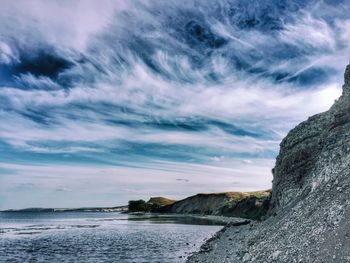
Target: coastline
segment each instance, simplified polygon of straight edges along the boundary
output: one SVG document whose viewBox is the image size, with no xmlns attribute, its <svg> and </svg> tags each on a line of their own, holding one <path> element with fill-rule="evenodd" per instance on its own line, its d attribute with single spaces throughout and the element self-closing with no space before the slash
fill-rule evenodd
<svg viewBox="0 0 350 263">
<path fill-rule="evenodd" d="M 251 239 L 249 238 L 255 229 L 259 226 L 260 222 L 253 221 L 246 224 L 240 224 L 229 223 L 217 232 L 202 245 L 199 250 L 188 257 L 186 263 L 206 263 L 221 262 L 245 262 L 244 254 L 246 253 L 247 241 Z"/>
<path fill-rule="evenodd" d="M 243 218 L 234 217 L 230 217 L 218 215 L 211 215 L 189 214 L 185 214 L 157 213 L 142 213 L 136 212 L 138 213 L 127 213 L 127 214 L 137 216 L 134 218 L 137 218 L 141 220 L 143 219 L 162 218 L 189 218 L 201 220 L 205 220 L 215 222 L 221 223 L 224 226 L 236 226 L 245 225 L 249 224 L 252 220 Z"/>
</svg>

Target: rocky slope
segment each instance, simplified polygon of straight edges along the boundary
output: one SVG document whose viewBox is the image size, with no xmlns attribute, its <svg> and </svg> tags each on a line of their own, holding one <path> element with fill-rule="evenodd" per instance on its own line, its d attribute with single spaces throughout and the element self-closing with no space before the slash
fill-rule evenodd
<svg viewBox="0 0 350 263">
<path fill-rule="evenodd" d="M 203 193 L 192 196 L 176 202 L 171 205 L 163 207 L 162 212 L 176 213 L 181 214 L 191 214 L 214 215 L 221 215 L 246 218 L 255 219 L 259 219 L 267 213 L 270 196 L 270 191 L 262 191 L 260 192 L 235 192 L 215 193 L 205 194 Z"/>
<path fill-rule="evenodd" d="M 227 228 L 219 238 L 209 242 L 210 251 L 194 255 L 189 262 L 287 262 L 325 262 L 350 262 L 350 202 L 349 198 L 350 190 L 350 64 L 345 71 L 345 82 L 342 95 L 328 111 L 314 116 L 303 122 L 293 129 L 282 142 L 280 150 L 273 173 L 274 178 L 270 210 L 270 217 L 262 223 L 254 223 L 247 227 Z"/>
</svg>

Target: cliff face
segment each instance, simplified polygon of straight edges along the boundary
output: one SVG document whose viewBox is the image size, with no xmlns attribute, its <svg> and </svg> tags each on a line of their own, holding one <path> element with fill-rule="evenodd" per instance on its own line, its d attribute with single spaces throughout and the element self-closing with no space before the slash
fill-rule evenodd
<svg viewBox="0 0 350 263">
<path fill-rule="evenodd" d="M 265 191 L 263 192 L 254 192 L 250 193 L 246 196 L 239 200 L 231 200 L 221 209 L 220 214 L 225 216 L 245 218 L 250 219 L 259 220 L 266 216 L 267 212 L 268 212 L 271 195 L 271 191 Z"/>
<path fill-rule="evenodd" d="M 350 165 L 350 65 L 345 70 L 345 82 L 342 95 L 328 111 L 311 117 L 294 128 L 281 143 L 280 150 L 273 173 L 274 176 L 272 194 L 268 219 L 258 224 L 253 224 L 242 230 L 227 229 L 226 234 L 219 239 L 212 247 L 212 251 L 205 256 L 195 255 L 189 262 L 233 262 L 252 262 L 256 263 L 271 262 L 281 263 L 304 262 L 311 263 L 350 262 Z M 225 238 L 231 235 L 234 244 Z M 220 257 L 222 253 L 226 257 Z"/>
<path fill-rule="evenodd" d="M 349 160 L 350 146 L 349 142 L 350 128 L 350 64 L 345 71 L 345 83 L 343 87 L 343 94 L 334 104 L 329 111 L 310 117 L 307 121 L 303 122 L 293 129 L 282 142 L 280 146 L 280 152 L 277 158 L 275 167 L 273 171 L 274 176 L 271 206 L 272 211 L 277 211 L 306 197 L 309 193 L 317 191 L 328 183 L 332 183 L 338 177 L 342 177 L 340 173 L 349 166 Z"/>
<path fill-rule="evenodd" d="M 345 82 L 342 95 L 328 111 L 314 116 L 292 129 L 282 142 L 280 150 L 273 173 L 274 177 L 270 211 L 271 217 L 253 231 L 249 236 L 250 240 L 254 240 L 254 245 L 249 247 L 249 251 L 240 259 L 245 262 L 350 262 L 350 224 L 349 220 L 350 212 L 350 74 L 350 66 L 347 66 L 345 73 Z"/>
<path fill-rule="evenodd" d="M 229 202 L 230 198 L 229 194 L 225 193 L 218 193 L 216 194 L 199 194 L 186 198 L 175 203 L 170 207 L 170 212 L 174 213 L 203 214 L 219 214 L 221 208 L 228 202 Z"/>
<path fill-rule="evenodd" d="M 248 218 L 255 219 L 259 219 L 267 213 L 270 196 L 269 190 L 264 192 L 230 192 L 222 193 L 202 194 L 198 194 L 176 202 L 173 204 L 164 208 L 163 212 L 186 214 L 218 215 Z"/>
</svg>

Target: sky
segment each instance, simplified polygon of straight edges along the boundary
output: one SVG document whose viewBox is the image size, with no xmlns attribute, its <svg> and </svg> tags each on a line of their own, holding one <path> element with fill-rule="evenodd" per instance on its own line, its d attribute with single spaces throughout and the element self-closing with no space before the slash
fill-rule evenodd
<svg viewBox="0 0 350 263">
<path fill-rule="evenodd" d="M 327 110 L 340 95 L 343 81 L 343 73 L 350 56 L 350 0 L 266 0 L 245 0 L 109 1 L 77 0 L 49 1 L 1 0 L 0 17 L 0 209 L 35 207 L 68 207 L 125 205 L 128 200 L 161 196 L 178 199 L 201 192 L 244 191 L 271 189 L 272 173 L 280 142 L 290 129 L 309 116 Z"/>
</svg>

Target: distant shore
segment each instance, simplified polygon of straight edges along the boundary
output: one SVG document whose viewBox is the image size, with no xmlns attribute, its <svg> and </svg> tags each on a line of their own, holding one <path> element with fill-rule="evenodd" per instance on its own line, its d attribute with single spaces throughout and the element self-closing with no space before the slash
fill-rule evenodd
<svg viewBox="0 0 350 263">
<path fill-rule="evenodd" d="M 16 209 L 12 209 L 4 210 L 0 211 L 1 212 L 123 212 L 128 211 L 128 207 L 126 204 L 125 206 L 107 207 L 93 207 L 73 208 L 34 208 Z"/>
</svg>

